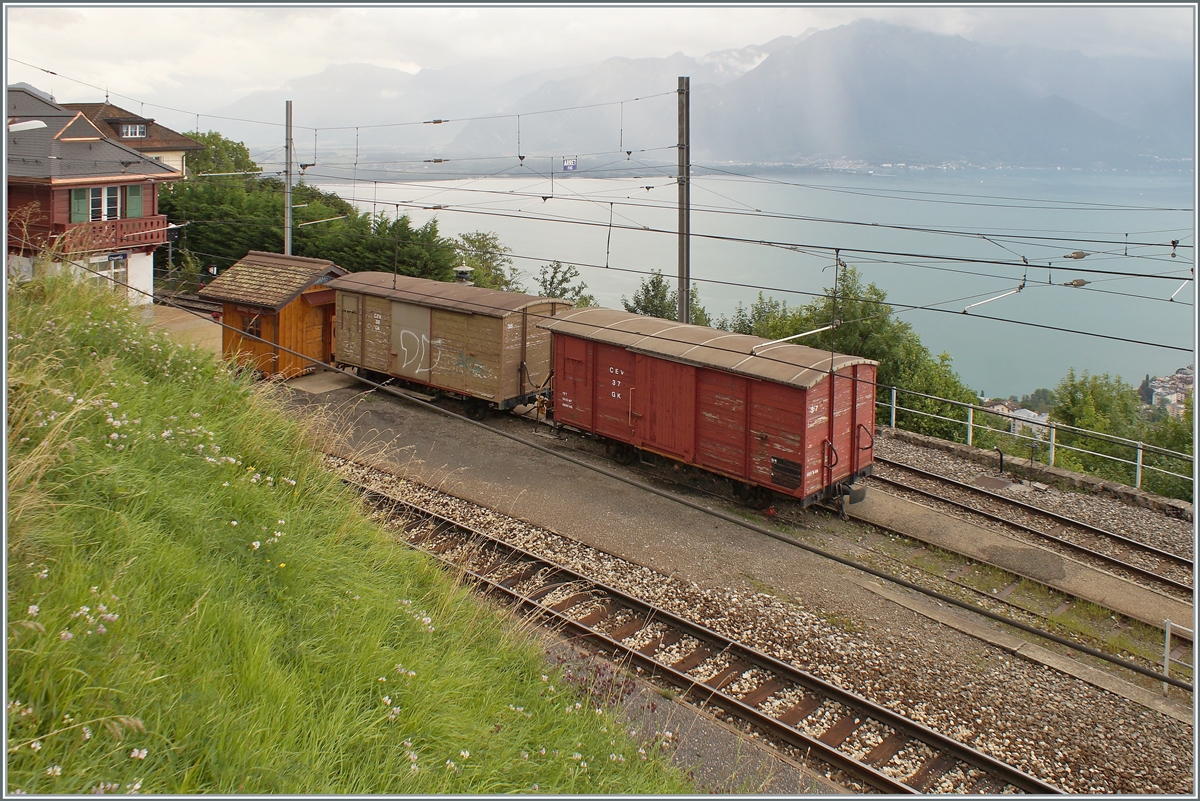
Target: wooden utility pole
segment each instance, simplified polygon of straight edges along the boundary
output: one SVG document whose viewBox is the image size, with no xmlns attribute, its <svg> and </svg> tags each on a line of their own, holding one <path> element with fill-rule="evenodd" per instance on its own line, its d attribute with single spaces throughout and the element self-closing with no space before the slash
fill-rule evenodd
<svg viewBox="0 0 1200 801">
<path fill-rule="evenodd" d="M 678 80 L 678 122 L 679 134 L 678 157 L 678 200 L 679 206 L 678 239 L 678 309 L 677 320 L 684 323 L 690 323 L 690 117 L 689 110 L 690 78 L 680 76 Z"/>
<path fill-rule="evenodd" d="M 284 255 L 292 255 L 292 127 L 292 100 L 286 101 L 285 164 L 284 229 Z"/>
</svg>

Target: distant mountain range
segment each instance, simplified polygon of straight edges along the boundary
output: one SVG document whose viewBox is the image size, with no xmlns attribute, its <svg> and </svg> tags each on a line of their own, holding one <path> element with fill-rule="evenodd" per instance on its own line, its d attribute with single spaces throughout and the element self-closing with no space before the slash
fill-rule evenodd
<svg viewBox="0 0 1200 801">
<path fill-rule="evenodd" d="M 613 161 L 672 164 L 677 140 L 676 89 L 678 76 L 690 76 L 692 162 L 782 163 L 821 166 L 905 164 L 1107 168 L 1178 168 L 1192 155 L 1195 111 L 1191 64 L 1185 61 L 1087 57 L 1075 51 L 990 46 L 865 19 L 852 24 L 693 58 L 680 53 L 664 58 L 611 58 L 600 63 L 510 76 L 495 65 L 478 64 L 413 74 L 366 64 L 335 64 L 319 74 L 296 79 L 279 91 L 258 92 L 210 113 L 226 117 L 282 119 L 285 99 L 293 99 L 297 124 L 343 130 L 321 131 L 311 145 L 304 130 L 294 136 L 303 161 L 316 151 L 320 160 L 345 164 L 354 159 L 357 133 L 358 178 L 368 178 L 374 163 L 445 158 L 471 172 L 492 172 L 505 162 L 481 159 L 524 155 L 542 172 L 552 156 L 581 156 L 581 169 Z M 283 143 L 278 129 L 216 121 L 224 134 L 262 149 Z M 448 119 L 449 124 L 419 124 L 431 119 Z M 478 117 L 521 114 L 486 121 Z M 413 168 L 391 163 L 389 170 Z"/>
</svg>

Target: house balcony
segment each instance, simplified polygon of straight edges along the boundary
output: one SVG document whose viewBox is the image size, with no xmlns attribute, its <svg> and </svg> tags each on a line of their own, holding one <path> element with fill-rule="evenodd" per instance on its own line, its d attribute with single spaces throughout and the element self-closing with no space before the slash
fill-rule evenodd
<svg viewBox="0 0 1200 801">
<path fill-rule="evenodd" d="M 69 224 L 57 223 L 53 225 L 51 235 L 68 243 L 69 248 L 87 251 L 132 249 L 163 244 L 167 242 L 167 231 L 168 223 L 166 215 L 155 215 L 143 217 Z"/>
</svg>

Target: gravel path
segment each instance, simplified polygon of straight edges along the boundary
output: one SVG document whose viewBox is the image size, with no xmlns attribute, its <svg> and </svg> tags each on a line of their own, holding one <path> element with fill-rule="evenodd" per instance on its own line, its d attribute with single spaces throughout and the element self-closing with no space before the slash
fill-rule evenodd
<svg viewBox="0 0 1200 801">
<path fill-rule="evenodd" d="M 524 522 L 378 471 L 354 468 L 353 478 L 382 492 L 427 506 L 566 566 L 571 567 L 812 672 L 819 677 L 872 700 L 1072 792 L 1192 794 L 1193 790 L 1193 728 L 1053 670 L 955 634 L 920 616 L 896 614 L 866 635 L 833 623 L 797 605 L 769 595 L 703 587 L 685 578 L 669 577 Z"/>
</svg>

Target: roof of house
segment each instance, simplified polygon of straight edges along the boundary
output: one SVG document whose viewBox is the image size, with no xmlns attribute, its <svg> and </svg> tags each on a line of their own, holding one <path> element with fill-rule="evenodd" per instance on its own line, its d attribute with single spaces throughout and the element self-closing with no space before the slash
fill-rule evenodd
<svg viewBox="0 0 1200 801">
<path fill-rule="evenodd" d="M 835 371 L 851 365 L 878 363 L 865 358 L 826 351 L 789 343 L 773 344 L 762 338 L 609 309 L 592 307 L 573 310 L 538 323 L 540 328 L 678 362 L 714 368 L 751 377 L 808 389 L 829 376 L 831 361 Z M 759 355 L 751 354 L 754 348 L 760 348 Z"/>
<path fill-rule="evenodd" d="M 159 123 L 152 119 L 137 115 L 108 103 L 64 103 L 63 107 L 81 112 L 109 138 L 119 141 L 141 152 L 176 151 L 180 150 L 191 151 L 204 149 L 204 145 Z M 121 123 L 146 124 L 146 137 L 121 137 Z"/>
<path fill-rule="evenodd" d="M 533 305 L 550 302 L 570 305 L 569 301 L 472 286 L 460 283 L 451 283 L 381 272 L 360 272 L 347 275 L 330 282 L 331 288 L 362 293 L 415 304 L 492 317 L 504 317 Z"/>
<path fill-rule="evenodd" d="M 144 179 L 173 180 L 182 177 L 179 172 L 124 145 L 110 140 L 82 114 L 46 100 L 23 88 L 8 86 L 6 102 L 7 115 L 10 121 L 43 120 L 47 127 L 26 131 L 8 132 L 7 174 L 9 178 L 56 182 L 90 178 L 106 179 L 111 181 Z"/>
<path fill-rule="evenodd" d="M 250 251 L 240 260 L 218 276 L 197 294 L 206 299 L 264 307 L 278 311 L 299 296 L 304 290 L 329 278 L 344 275 L 346 271 L 327 259 L 318 259 L 255 251 Z"/>
</svg>

